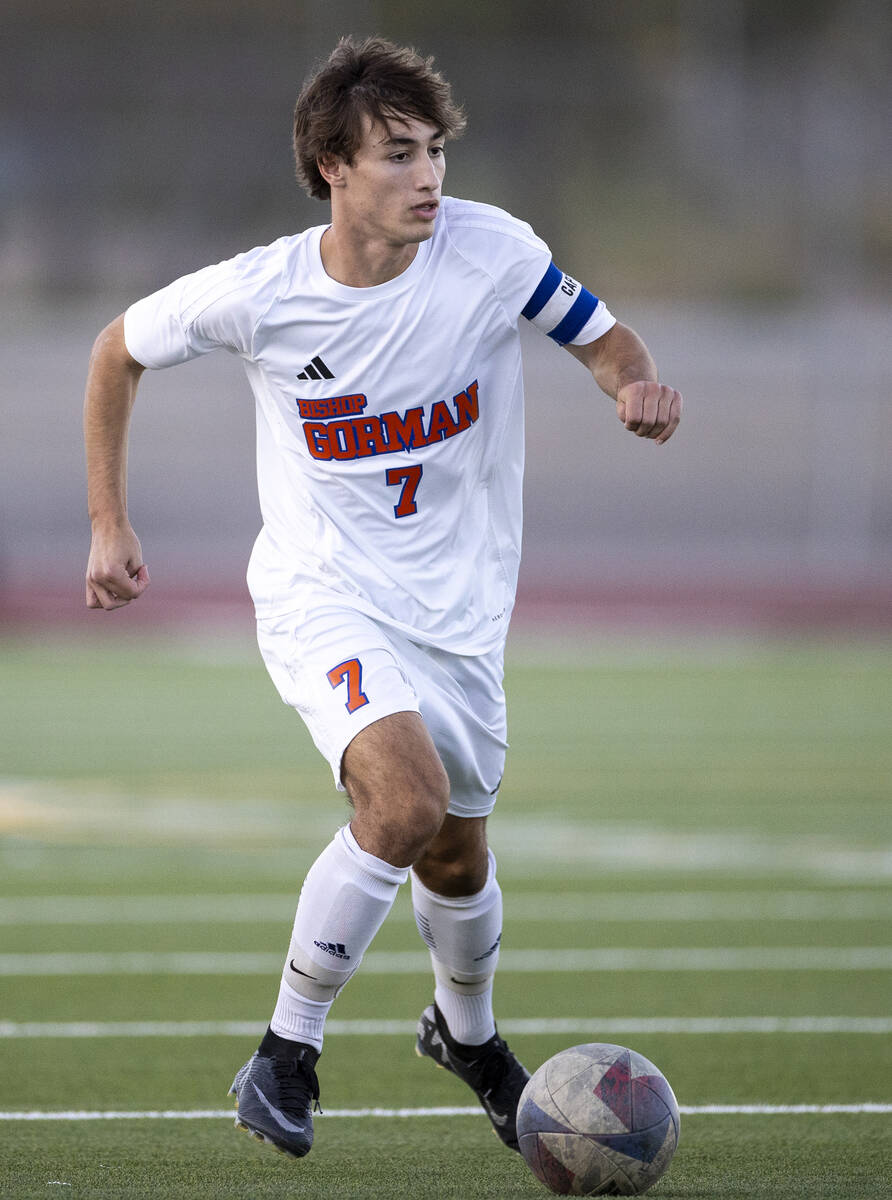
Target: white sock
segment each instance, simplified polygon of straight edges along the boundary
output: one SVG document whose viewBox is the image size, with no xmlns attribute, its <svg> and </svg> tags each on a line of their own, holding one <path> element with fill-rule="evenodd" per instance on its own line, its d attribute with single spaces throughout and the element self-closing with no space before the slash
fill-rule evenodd
<svg viewBox="0 0 892 1200">
<path fill-rule="evenodd" d="M 496 861 L 490 850 L 487 881 L 481 891 L 469 897 L 454 898 L 441 896 L 431 891 L 411 871 L 411 887 L 417 927 L 430 950 L 435 977 L 435 1001 L 453 1038 L 462 1044 L 479 1045 L 494 1035 L 495 1029 L 492 1005 L 492 984 L 498 959 L 502 922 L 502 896 L 495 875 Z"/>
<path fill-rule="evenodd" d="M 407 879 L 408 868 L 398 868 L 360 849 L 348 825 L 342 827 L 310 868 L 302 886 L 278 1000 L 270 1025 L 273 1032 L 287 1039 L 305 1042 L 321 1051 L 324 1021 L 334 999 L 358 967 L 364 953 L 391 908 L 400 885 Z"/>
<path fill-rule="evenodd" d="M 310 1045 L 322 1052 L 324 1023 L 333 1001 L 316 1002 L 300 995 L 292 989 L 283 977 L 280 982 L 278 999 L 270 1024 L 272 1031 L 282 1037 Z"/>
</svg>

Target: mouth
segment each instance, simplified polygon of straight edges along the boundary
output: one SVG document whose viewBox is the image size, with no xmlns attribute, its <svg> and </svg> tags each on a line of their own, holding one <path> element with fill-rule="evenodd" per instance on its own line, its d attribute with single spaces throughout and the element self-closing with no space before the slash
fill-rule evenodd
<svg viewBox="0 0 892 1200">
<path fill-rule="evenodd" d="M 439 206 L 439 201 L 435 200 L 431 200 L 419 204 L 412 207 L 411 212 L 422 219 L 428 220 L 432 220 L 436 217 Z"/>
</svg>

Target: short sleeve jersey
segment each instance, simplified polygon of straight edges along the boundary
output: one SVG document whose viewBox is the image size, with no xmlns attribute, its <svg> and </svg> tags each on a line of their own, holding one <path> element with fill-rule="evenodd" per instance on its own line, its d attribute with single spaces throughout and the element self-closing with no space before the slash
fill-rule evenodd
<svg viewBox="0 0 892 1200">
<path fill-rule="evenodd" d="M 524 440 L 519 320 L 523 315 L 559 342 L 591 343 L 615 323 L 604 304 L 553 265 L 548 248 L 526 224 L 491 206 L 444 198 L 433 232 L 403 274 L 378 286 L 357 289 L 336 282 L 324 272 L 319 246 L 326 227 L 316 227 L 182 278 L 131 306 L 125 314 L 125 341 L 132 356 L 147 368 L 167 367 L 221 347 L 242 357 L 256 404 L 258 485 L 263 524 L 252 554 L 247 578 L 259 618 L 347 605 L 400 630 L 417 642 L 464 654 L 484 653 L 502 642 L 513 605 L 520 558 Z"/>
</svg>

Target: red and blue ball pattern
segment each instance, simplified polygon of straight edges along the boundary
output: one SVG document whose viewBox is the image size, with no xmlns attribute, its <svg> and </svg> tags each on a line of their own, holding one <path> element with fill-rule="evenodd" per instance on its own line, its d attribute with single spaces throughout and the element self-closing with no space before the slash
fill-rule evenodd
<svg viewBox="0 0 892 1200">
<path fill-rule="evenodd" d="M 552 1057 L 532 1075 L 521 1096 L 516 1119 L 520 1151 L 533 1173 L 553 1192 L 563 1195 L 640 1195 L 666 1172 L 678 1144 L 680 1124 L 678 1106 L 670 1085 L 655 1065 L 634 1050 L 610 1044 L 596 1043 L 574 1046 Z"/>
</svg>

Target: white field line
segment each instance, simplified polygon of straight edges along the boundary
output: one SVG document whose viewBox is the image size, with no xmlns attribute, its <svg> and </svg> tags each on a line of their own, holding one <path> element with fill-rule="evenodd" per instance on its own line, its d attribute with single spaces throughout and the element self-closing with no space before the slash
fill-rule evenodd
<svg viewBox="0 0 892 1200">
<path fill-rule="evenodd" d="M 200 1109 L 192 1110 L 103 1111 L 99 1110 L 43 1111 L 0 1111 L 0 1121 L 58 1121 L 234 1119 L 234 1110 Z M 687 1116 L 710 1115 L 779 1115 L 892 1114 L 892 1103 L 861 1103 L 861 1104 L 727 1105 L 679 1106 L 680 1114 Z M 479 1106 L 444 1107 L 328 1109 L 319 1115 L 325 1118 L 405 1118 L 469 1116 L 481 1118 L 485 1116 Z"/>
<path fill-rule="evenodd" d="M 610 893 L 582 892 L 525 894 L 506 897 L 506 918 L 525 922 L 563 920 L 649 922 L 653 920 L 683 922 L 778 920 L 804 921 L 892 919 L 892 891 L 865 889 L 861 890 L 737 891 L 675 891 Z M 0 897 L 0 925 L 70 925 L 222 923 L 253 923 L 261 920 L 290 922 L 296 903 L 296 893 L 239 894 L 208 895 L 74 896 Z M 410 905 L 396 907 L 389 920 L 411 921 L 413 917 Z"/>
<path fill-rule="evenodd" d="M 791 946 L 787 947 L 729 947 L 621 948 L 568 951 L 560 955 L 547 949 L 505 950 L 500 953 L 499 968 L 502 973 L 606 972 L 635 970 L 648 972 L 703 971 L 855 971 L 892 969 L 892 946 L 838 947 Z M 49 976 L 170 975 L 245 975 L 275 973 L 281 969 L 282 956 L 270 953 L 129 951 L 125 952 L 47 953 L 36 952 L 0 954 L 0 976 L 41 977 Z M 363 974 L 392 975 L 425 974 L 431 970 L 427 951 L 371 952 L 362 961 Z"/>
<path fill-rule="evenodd" d="M 677 1034 L 706 1035 L 737 1034 L 845 1034 L 892 1035 L 892 1017 L 761 1017 L 708 1018 L 657 1017 L 649 1018 L 499 1018 L 499 1030 L 509 1035 L 576 1035 Z M 265 1026 L 258 1022 L 227 1021 L 53 1022 L 0 1022 L 0 1039 L 149 1038 L 234 1037 L 259 1038 Z M 333 1036 L 412 1036 L 417 1022 L 410 1020 L 348 1020 L 328 1019 L 325 1032 Z"/>
</svg>

